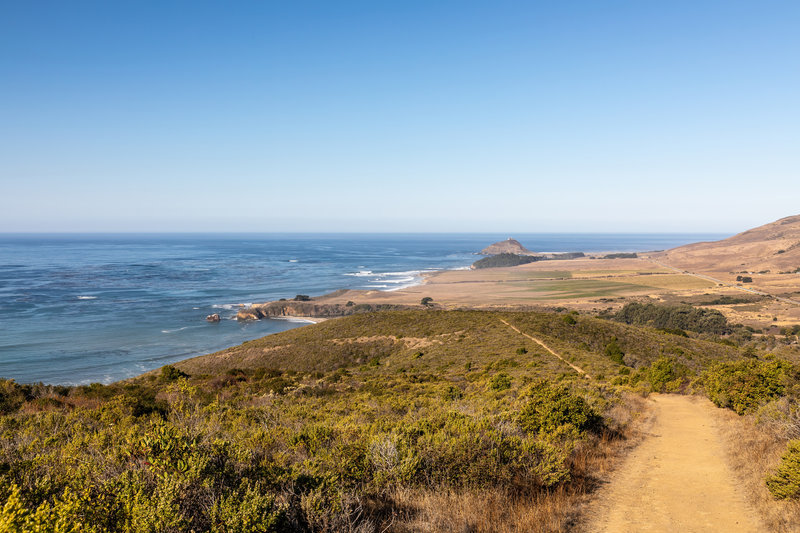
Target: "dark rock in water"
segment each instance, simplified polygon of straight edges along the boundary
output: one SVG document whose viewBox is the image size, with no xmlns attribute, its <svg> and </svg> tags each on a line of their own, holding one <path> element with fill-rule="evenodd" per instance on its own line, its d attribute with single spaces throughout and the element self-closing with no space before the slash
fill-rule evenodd
<svg viewBox="0 0 800 533">
<path fill-rule="evenodd" d="M 215 322 L 220 322 L 221 319 L 219 314 L 214 313 L 214 314 L 209 315 L 206 317 L 206 321 L 208 322 L 217 323 Z"/>
</svg>

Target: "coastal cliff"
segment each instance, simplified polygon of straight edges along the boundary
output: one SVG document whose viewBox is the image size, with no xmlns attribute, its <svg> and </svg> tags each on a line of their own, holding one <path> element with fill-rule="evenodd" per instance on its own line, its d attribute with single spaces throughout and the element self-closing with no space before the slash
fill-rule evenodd
<svg viewBox="0 0 800 533">
<path fill-rule="evenodd" d="M 358 313 L 388 310 L 398 310 L 408 308 L 413 306 L 386 304 L 356 304 L 352 302 L 342 303 L 321 303 L 310 301 L 274 301 L 260 304 L 255 304 L 238 312 L 236 317 L 238 321 L 256 320 L 267 318 L 298 317 L 329 318 L 347 316 Z"/>
</svg>

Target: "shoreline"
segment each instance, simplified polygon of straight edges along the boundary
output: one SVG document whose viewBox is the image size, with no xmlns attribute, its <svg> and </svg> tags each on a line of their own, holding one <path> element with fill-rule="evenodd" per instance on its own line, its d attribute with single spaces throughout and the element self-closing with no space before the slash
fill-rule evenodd
<svg viewBox="0 0 800 533">
<path fill-rule="evenodd" d="M 307 302 L 267 302 L 256 304 L 238 318 L 244 320 L 278 316 L 294 316 L 314 319 L 347 316 L 352 313 L 407 308 L 465 309 L 532 308 L 566 308 L 593 314 L 617 310 L 627 303 L 636 302 L 672 305 L 686 303 L 714 308 L 724 313 L 732 321 L 759 328 L 800 322 L 800 307 L 766 291 L 759 299 L 757 294 L 750 300 L 742 301 L 742 288 L 727 280 L 720 281 L 726 273 L 718 273 L 717 278 L 661 263 L 661 259 L 672 251 L 619 251 L 588 252 L 582 257 L 566 259 L 554 258 L 516 266 L 475 269 L 463 266 L 420 273 L 418 282 L 394 289 L 341 289 L 315 297 Z"/>
<path fill-rule="evenodd" d="M 408 307 L 420 307 L 428 289 L 435 291 L 431 305 L 437 308 L 448 309 L 460 307 L 494 309 L 498 307 L 541 306 L 556 303 L 564 299 L 559 297 L 545 298 L 541 301 L 533 302 L 512 295 L 496 294 L 483 303 L 465 298 L 461 286 L 465 284 L 472 284 L 480 289 L 475 294 L 486 295 L 508 281 L 500 279 L 482 279 L 496 274 L 521 273 L 555 269 L 569 273 L 571 267 L 591 262 L 591 268 L 600 267 L 610 261 L 614 266 L 623 261 L 632 272 L 641 266 L 642 257 L 605 259 L 605 255 L 623 253 L 612 250 L 585 253 L 582 257 L 568 259 L 552 258 L 519 266 L 476 269 L 471 264 L 452 268 L 418 270 L 418 281 L 395 288 L 338 289 L 312 298 L 308 301 L 278 300 L 255 303 L 241 310 L 237 316 L 238 320 L 255 320 L 266 318 L 286 320 L 292 318 L 310 323 L 353 313 L 347 307 L 358 306 L 380 307 L 385 306 Z M 318 309 L 325 313 L 322 317 L 308 310 Z M 646 254 L 651 252 L 623 252 L 626 253 Z M 374 273 L 375 277 L 392 273 Z M 303 310 L 297 314 L 293 314 L 298 307 Z M 275 313 L 277 308 L 281 312 L 277 315 L 267 313 Z M 634 267 L 629 262 L 636 262 Z"/>
<path fill-rule="evenodd" d="M 447 256 L 448 244 L 435 245 L 430 253 L 441 261 L 425 259 L 429 254 L 404 253 L 412 248 L 401 248 L 397 259 L 381 256 L 380 262 L 367 260 L 377 272 L 367 272 L 368 267 L 332 264 L 325 273 L 326 283 L 309 283 L 307 294 L 317 294 L 310 303 L 335 307 L 324 316 L 299 309 L 272 318 L 294 323 L 290 327 L 320 322 L 324 319 L 345 315 L 347 303 L 351 301 L 363 312 L 385 308 L 419 308 L 424 298 L 433 298 L 431 308 L 442 309 L 552 308 L 564 307 L 590 313 L 618 307 L 629 301 L 675 302 L 685 300 L 702 305 L 701 297 L 705 291 L 715 295 L 728 294 L 705 281 L 675 272 L 657 276 L 641 276 L 661 268 L 642 260 L 649 256 L 655 258 L 672 252 L 638 252 L 659 248 L 658 241 L 599 241 L 596 248 L 588 238 L 580 240 L 591 249 L 607 249 L 587 253 L 585 258 L 568 260 L 552 259 L 518 267 L 471 270 L 469 264 L 483 257 L 478 254 Z M 768 302 L 761 302 L 756 305 L 734 307 L 734 321 L 756 326 L 760 312 L 770 323 L 775 315 L 779 326 L 800 323 L 800 315 L 784 312 Z M 230 346 L 242 341 L 232 338 L 206 340 L 212 328 L 199 337 L 193 353 L 204 353 L 223 340 Z M 80 299 L 76 304 L 89 311 L 108 305 L 109 299 L 100 294 L 94 300 Z M 781 296 L 780 292 L 761 279 L 760 268 L 753 268 L 754 286 Z M 633 253 L 631 244 L 642 244 L 635 248 L 641 259 L 599 259 L 605 255 L 616 253 Z M 255 327 L 242 333 L 245 340 L 271 334 L 271 327 Z M 116 357 L 125 368 L 139 365 L 137 353 Z M 165 349 L 162 353 L 180 353 L 169 348 L 187 334 L 164 337 Z M 318 293 L 311 287 L 340 287 L 345 284 L 364 288 Z M 58 379 L 49 375 L 16 377 L 27 382 L 39 380 L 57 383 Z M 302 291 L 304 277 L 298 277 L 295 286 L 283 290 L 283 295 Z M 86 379 L 106 381 L 125 378 L 112 372 L 112 376 L 98 375 Z M 789 281 L 795 277 L 774 271 L 771 279 Z M 302 272 L 302 276 L 315 276 L 316 265 Z M 240 308 L 236 307 L 224 314 L 234 319 Z M 95 295 L 80 288 L 73 293 L 82 296 Z M 337 278 L 345 272 L 362 278 Z M 688 265 L 690 269 L 703 273 L 703 266 Z M 571 246 L 575 241 L 566 240 L 563 247 L 580 250 Z M 713 277 L 728 282 L 726 272 Z M 258 302 L 262 300 L 244 297 L 240 302 Z M 232 301 L 223 294 L 218 301 L 225 303 Z M 71 381 L 79 382 L 85 375 L 77 374 Z M 665 260 L 666 264 L 680 265 L 679 261 Z M 540 249 L 558 250 L 558 246 L 546 246 Z M 775 257 L 781 259 L 789 258 L 789 253 Z M 198 322 L 182 323 L 190 328 Z M 741 291 L 731 297 L 742 299 Z M 369 288 L 372 284 L 385 286 Z M 287 301 L 293 307 L 297 302 Z"/>
</svg>

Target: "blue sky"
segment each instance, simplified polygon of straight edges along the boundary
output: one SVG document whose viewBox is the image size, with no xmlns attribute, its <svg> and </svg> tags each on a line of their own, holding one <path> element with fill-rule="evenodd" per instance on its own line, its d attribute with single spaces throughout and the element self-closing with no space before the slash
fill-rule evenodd
<svg viewBox="0 0 800 533">
<path fill-rule="evenodd" d="M 485 231 L 489 232 L 586 231 L 739 231 L 800 211 L 800 3 L 787 1 L 425 2 L 76 2 L 3 2 L 0 8 L 0 231 Z"/>
</svg>

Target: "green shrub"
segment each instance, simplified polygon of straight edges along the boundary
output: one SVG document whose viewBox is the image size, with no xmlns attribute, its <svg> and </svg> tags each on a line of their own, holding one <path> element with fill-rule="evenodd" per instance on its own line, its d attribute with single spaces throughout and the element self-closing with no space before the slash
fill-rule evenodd
<svg viewBox="0 0 800 533">
<path fill-rule="evenodd" d="M 216 501 L 209 511 L 209 520 L 212 524 L 211 533 L 237 533 L 241 532 L 258 533 L 269 533 L 289 530 L 285 515 L 285 511 L 275 504 L 275 498 L 258 486 L 251 486 L 245 483 L 243 488 L 224 495 Z"/>
<path fill-rule="evenodd" d="M 404 429 L 401 441 L 411 448 L 416 459 L 415 478 L 430 487 L 462 489 L 466 488 L 481 489 L 520 482 L 528 486 L 553 486 L 568 480 L 570 476 L 566 461 L 568 452 L 551 444 L 511 434 L 494 427 L 485 420 L 479 421 L 465 415 L 451 412 L 426 418 Z"/>
<path fill-rule="evenodd" d="M 443 395 L 445 400 L 450 401 L 461 399 L 463 397 L 463 393 L 461 389 L 454 385 L 448 385 L 444 391 Z"/>
<path fill-rule="evenodd" d="M 783 456 L 780 464 L 775 473 L 767 478 L 766 483 L 769 490 L 774 497 L 780 499 L 785 499 L 789 498 L 793 499 L 800 498 L 800 441 L 796 440 L 789 443 L 787 451 Z"/>
<path fill-rule="evenodd" d="M 719 335 L 729 333 L 730 329 L 725 316 L 717 310 L 704 308 L 696 308 L 686 304 L 672 305 L 643 304 L 635 302 L 627 304 L 613 316 L 613 320 L 633 325 L 648 325 L 660 329 L 673 330 L 686 330 L 701 333 L 710 333 Z"/>
<path fill-rule="evenodd" d="M 161 379 L 164 381 L 174 381 L 184 377 L 188 377 L 188 374 L 185 373 L 171 365 L 167 365 L 161 368 Z"/>
<path fill-rule="evenodd" d="M 545 381 L 538 381 L 533 385 L 528 393 L 528 401 L 519 414 L 517 420 L 520 426 L 529 434 L 553 433 L 565 426 L 573 428 L 580 433 L 598 428 L 603 420 L 591 407 L 583 397 L 574 394 L 565 386 L 552 385 Z"/>
<path fill-rule="evenodd" d="M 717 406 L 730 408 L 740 415 L 754 411 L 760 404 L 784 395 L 787 387 L 796 379 L 797 371 L 791 363 L 783 360 L 777 360 L 764 361 L 753 359 L 746 359 L 739 361 L 715 364 L 704 374 L 703 379 L 707 395 Z"/>
<path fill-rule="evenodd" d="M 678 363 L 676 359 L 671 357 L 661 357 L 653 362 L 646 371 L 644 376 L 646 380 L 650 382 L 651 388 L 654 392 L 676 392 L 686 381 L 685 377 L 689 375 L 689 370 L 685 365 Z"/>
<path fill-rule="evenodd" d="M 4 379 L 0 379 L 0 415 L 15 412 L 26 400 L 26 396 L 21 386 L 17 384 L 14 380 Z"/>
<path fill-rule="evenodd" d="M 503 372 L 497 374 L 491 379 L 490 383 L 490 387 L 492 390 L 499 391 L 505 390 L 510 388 L 512 381 L 509 375 Z"/>
<path fill-rule="evenodd" d="M 689 336 L 686 332 L 681 329 L 675 328 L 657 328 L 658 330 L 663 332 L 669 334 L 675 335 L 688 338 Z"/>
<path fill-rule="evenodd" d="M 607 344 L 604 351 L 605 355 L 615 362 L 619 364 L 624 364 L 624 353 L 619 345 L 616 337 L 613 337 L 611 341 Z"/>
<path fill-rule="evenodd" d="M 577 321 L 574 315 L 572 314 L 567 314 L 562 319 L 565 324 L 569 325 L 573 325 L 577 323 Z"/>
</svg>

